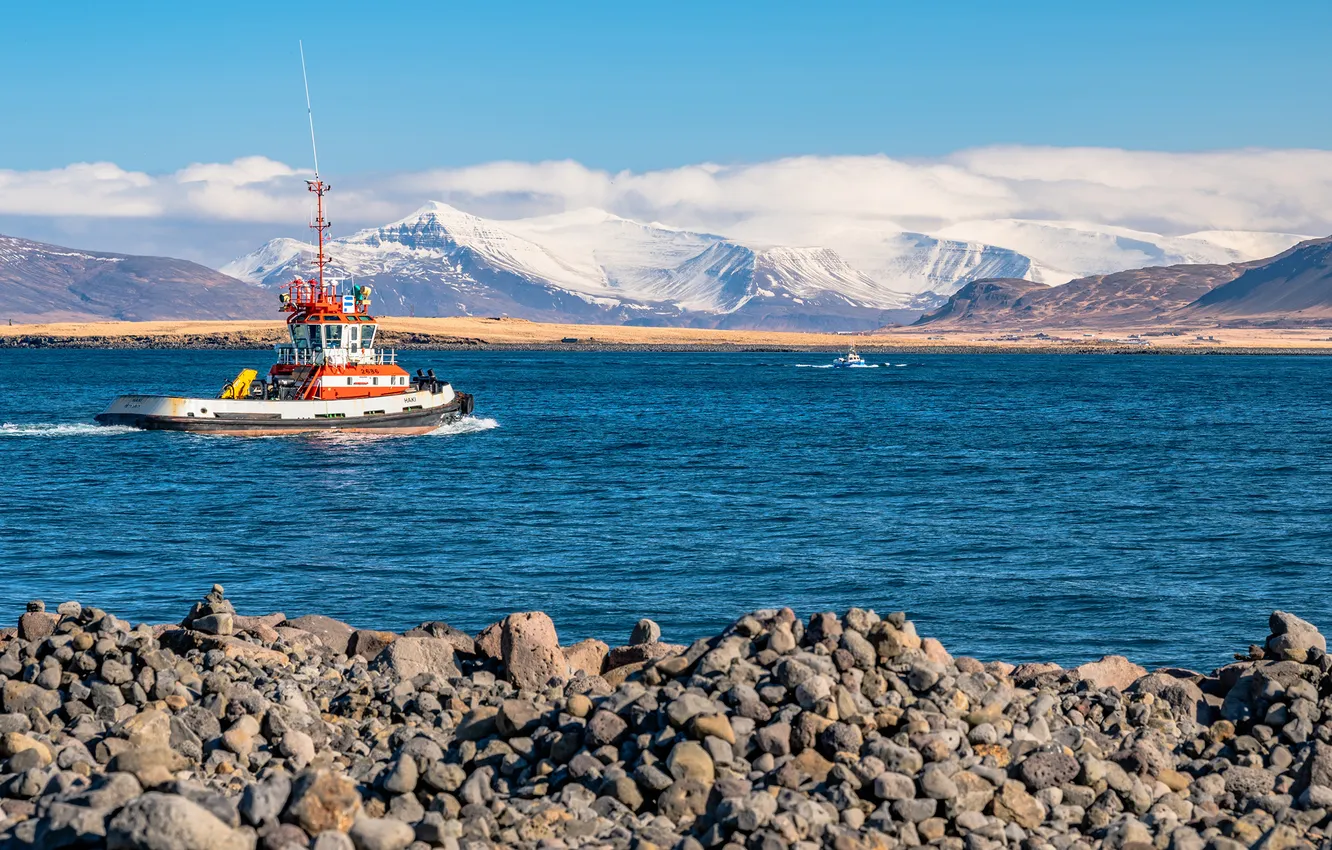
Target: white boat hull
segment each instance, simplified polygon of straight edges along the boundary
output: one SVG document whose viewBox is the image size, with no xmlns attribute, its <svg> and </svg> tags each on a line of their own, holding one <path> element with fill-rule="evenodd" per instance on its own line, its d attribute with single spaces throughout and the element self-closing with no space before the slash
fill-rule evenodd
<svg viewBox="0 0 1332 850">
<path fill-rule="evenodd" d="M 149 430 L 167 430 L 242 436 L 268 436 L 333 430 L 355 432 L 414 434 L 426 433 L 471 412 L 472 397 L 443 384 L 438 392 L 423 390 L 378 397 L 303 401 L 249 399 L 231 399 L 136 395 L 119 396 L 96 420 L 99 424 L 125 426 Z"/>
</svg>

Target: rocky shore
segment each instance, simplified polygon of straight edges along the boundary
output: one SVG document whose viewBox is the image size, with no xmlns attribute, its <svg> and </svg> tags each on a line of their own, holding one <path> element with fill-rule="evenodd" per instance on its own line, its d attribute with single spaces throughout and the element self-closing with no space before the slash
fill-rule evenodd
<svg viewBox="0 0 1332 850">
<path fill-rule="evenodd" d="M 576 343 L 518 343 L 492 342 L 481 339 L 420 334 L 384 334 L 380 337 L 383 346 L 403 350 L 546 351 L 644 352 L 651 353 L 803 353 L 832 355 L 844 353 L 845 347 L 723 343 L 660 344 L 656 343 L 617 343 L 583 339 Z M 1194 356 L 1234 355 L 1258 356 L 1267 355 L 1332 356 L 1332 348 L 1231 346 L 1210 348 L 1165 348 L 1111 343 L 1097 344 L 1032 345 L 1014 344 L 887 344 L 859 343 L 859 351 L 865 355 L 966 354 L 1050 354 L 1171 355 Z M 268 350 L 279 338 L 266 336 L 239 332 L 174 336 L 150 335 L 90 336 L 0 335 L 0 349 L 185 350 Z"/>
<path fill-rule="evenodd" d="M 1217 671 L 1147 670 L 1114 655 L 1073 669 L 952 657 L 938 641 L 920 636 L 906 616 L 856 609 L 801 618 L 788 609 L 757 611 L 686 647 L 662 643 L 657 625 L 643 619 L 614 648 L 594 639 L 563 645 L 551 619 L 540 612 L 514 613 L 473 636 L 434 621 L 400 634 L 356 629 L 323 616 L 239 615 L 216 585 L 177 626 L 133 625 L 102 610 L 67 601 L 54 611 L 32 601 L 15 628 L 0 630 L 0 848 L 69 848 L 394 850 L 591 847 L 678 850 L 863 850 L 931 846 L 953 850 L 1024 848 L 1147 850 L 1325 847 L 1332 841 L 1332 661 L 1317 628 L 1289 613 L 1272 613 L 1269 637 Z"/>
</svg>

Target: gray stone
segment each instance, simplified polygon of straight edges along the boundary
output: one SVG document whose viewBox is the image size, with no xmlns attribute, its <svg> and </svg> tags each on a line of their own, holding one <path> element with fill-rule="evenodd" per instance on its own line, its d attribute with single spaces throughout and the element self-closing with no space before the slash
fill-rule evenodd
<svg viewBox="0 0 1332 850">
<path fill-rule="evenodd" d="M 348 833 L 357 850 L 405 850 L 415 839 L 415 832 L 410 826 L 398 820 L 373 818 L 362 816 L 356 819 Z"/>
<path fill-rule="evenodd" d="M 589 749 L 595 749 L 604 745 L 616 743 L 627 731 L 628 725 L 624 720 L 614 713 L 604 710 L 599 710 L 588 720 L 585 739 Z"/>
<path fill-rule="evenodd" d="M 1268 638 L 1265 649 L 1270 656 L 1280 660 L 1306 661 L 1310 650 L 1316 649 L 1325 653 L 1327 649 L 1326 640 L 1314 625 L 1290 613 L 1277 610 L 1271 616 L 1269 622 L 1272 634 Z"/>
<path fill-rule="evenodd" d="M 516 699 L 510 699 L 505 701 L 500 705 L 498 713 L 495 717 L 495 727 L 504 737 L 512 737 L 520 735 L 525 735 L 532 731 L 540 724 L 543 714 L 542 710 L 528 700 Z"/>
<path fill-rule="evenodd" d="M 289 760 L 291 766 L 299 770 L 309 765 L 314 759 L 316 753 L 314 741 L 311 736 L 299 730 L 289 728 L 283 732 L 278 748 L 280 753 Z"/>
<path fill-rule="evenodd" d="M 629 644 L 634 645 L 648 644 L 660 641 L 661 635 L 661 629 L 653 620 L 644 618 L 638 621 L 631 633 Z"/>
<path fill-rule="evenodd" d="M 223 612 L 205 615 L 192 621 L 191 626 L 194 630 L 213 635 L 223 636 L 234 634 L 234 620 L 232 614 Z"/>
<path fill-rule="evenodd" d="M 1264 769 L 1255 767 L 1232 766 L 1224 772 L 1225 790 L 1239 797 L 1250 797 L 1271 793 L 1276 781 L 1276 777 Z"/>
<path fill-rule="evenodd" d="M 107 831 L 107 847 L 111 850 L 252 850 L 253 845 L 242 833 L 228 826 L 203 807 L 183 797 L 155 792 L 148 792 L 124 806 L 109 823 Z"/>
<path fill-rule="evenodd" d="M 938 800 L 951 800 L 959 796 L 959 789 L 948 774 L 941 768 L 932 765 L 921 773 L 920 786 L 925 796 Z"/>
<path fill-rule="evenodd" d="M 239 813 L 246 822 L 256 827 L 260 827 L 277 821 L 290 796 L 292 785 L 291 778 L 283 772 L 275 772 L 260 783 L 252 783 L 246 786 L 241 796 L 239 807 Z"/>
<path fill-rule="evenodd" d="M 316 836 L 312 845 L 312 850 L 354 850 L 355 846 L 351 838 L 345 833 L 334 831 L 325 831 Z"/>
<path fill-rule="evenodd" d="M 1074 757 L 1062 752 L 1038 752 L 1027 757 L 1019 767 L 1019 772 L 1028 789 L 1035 791 L 1067 784 L 1077 777 L 1081 767 Z"/>
<path fill-rule="evenodd" d="M 914 780 L 909 776 L 902 774 L 890 772 L 886 772 L 879 775 L 874 781 L 874 795 L 881 800 L 906 800 L 913 799 L 916 794 L 916 786 Z"/>
<path fill-rule="evenodd" d="M 388 671 L 401 679 L 411 679 L 423 673 L 431 673 L 443 678 L 460 676 L 455 660 L 455 652 L 452 642 L 443 638 L 417 637 L 402 637 L 388 644 L 375 656 L 372 666 L 376 669 Z"/>
<path fill-rule="evenodd" d="M 399 756 L 394 762 L 391 768 L 385 776 L 383 782 L 384 789 L 396 794 L 403 794 L 413 792 L 418 784 L 419 773 L 415 761 L 410 757 Z"/>
</svg>

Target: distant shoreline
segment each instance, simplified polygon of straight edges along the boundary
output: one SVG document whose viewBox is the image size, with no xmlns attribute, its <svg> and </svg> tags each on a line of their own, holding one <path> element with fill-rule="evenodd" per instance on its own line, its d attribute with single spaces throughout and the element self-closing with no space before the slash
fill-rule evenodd
<svg viewBox="0 0 1332 850">
<path fill-rule="evenodd" d="M 1084 330 L 1062 328 L 1048 329 L 918 330 L 902 328 L 854 334 L 553 324 L 512 319 L 388 317 L 380 320 L 380 342 L 384 347 L 403 349 L 525 351 L 827 353 L 843 351 L 853 344 L 865 354 L 1025 354 L 1332 355 L 1332 331 L 1326 328 L 1225 328 Z M 265 350 L 285 337 L 282 321 L 233 321 L 77 322 L 0 326 L 0 349 L 213 350 Z"/>
<path fill-rule="evenodd" d="M 1132 346 L 1074 346 L 1064 347 L 949 345 L 921 346 L 890 346 L 863 345 L 857 347 L 863 355 L 967 354 L 974 355 L 1034 354 L 1056 356 L 1069 355 L 1144 356 L 1332 356 L 1332 349 L 1316 348 L 1224 347 L 1205 349 L 1151 348 Z M 843 350 L 830 347 L 750 346 L 719 344 L 656 345 L 650 344 L 591 344 L 579 345 L 496 343 L 466 344 L 431 343 L 395 346 L 404 351 L 484 351 L 599 353 L 804 353 L 833 355 Z M 162 340 L 127 345 L 128 340 L 101 340 L 67 339 L 34 344 L 21 338 L 0 338 L 0 350 L 41 350 L 45 349 L 117 351 L 163 350 L 210 351 L 265 351 L 270 347 L 247 344 L 196 344 L 189 341 Z"/>
</svg>

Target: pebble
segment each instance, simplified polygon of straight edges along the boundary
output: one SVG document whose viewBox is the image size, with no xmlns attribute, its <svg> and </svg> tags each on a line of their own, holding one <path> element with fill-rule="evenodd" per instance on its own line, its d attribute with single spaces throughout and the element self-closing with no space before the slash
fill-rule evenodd
<svg viewBox="0 0 1332 850">
<path fill-rule="evenodd" d="M 1071 668 L 955 658 L 900 613 L 819 613 L 802 622 L 788 609 L 757 611 L 688 646 L 662 645 L 657 624 L 641 620 L 623 648 L 586 640 L 562 647 L 551 619 L 538 612 L 510 615 L 473 638 L 436 620 L 400 634 L 359 629 L 326 617 L 241 616 L 216 586 L 175 626 L 134 628 L 101 610 L 66 603 L 54 615 L 33 604 L 27 626 L 0 635 L 0 848 L 66 846 L 470 850 L 499 846 L 554 850 L 604 845 L 622 850 L 894 850 L 926 843 L 947 850 L 1051 847 L 1055 850 L 1328 846 L 1332 841 L 1332 666 L 1317 627 L 1286 611 L 1272 614 L 1268 635 L 1233 664 L 1207 675 L 1172 668 L 1150 672 L 1116 655 Z"/>
</svg>

